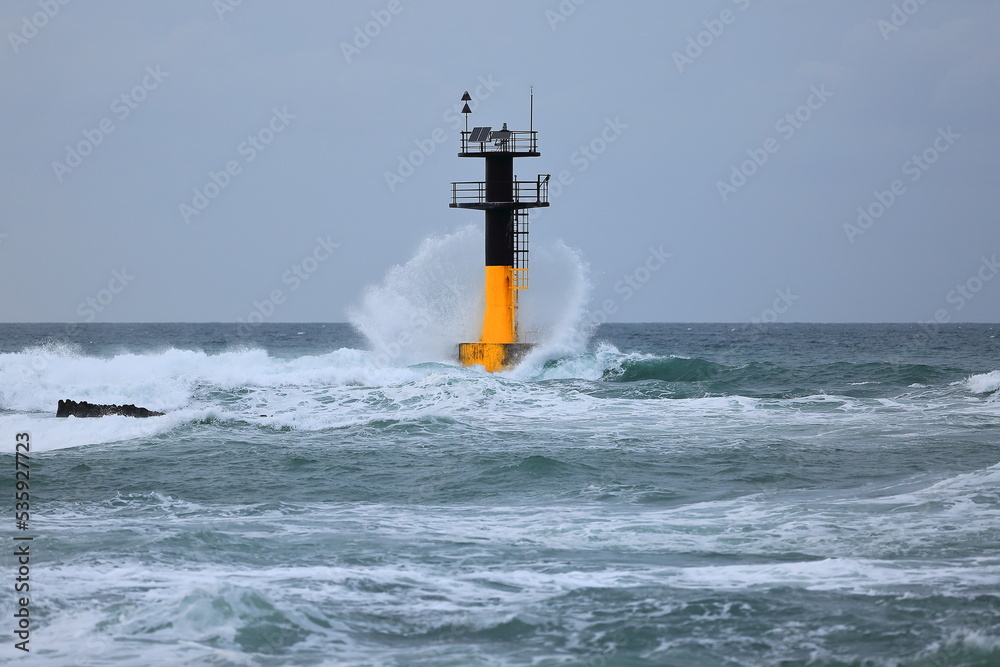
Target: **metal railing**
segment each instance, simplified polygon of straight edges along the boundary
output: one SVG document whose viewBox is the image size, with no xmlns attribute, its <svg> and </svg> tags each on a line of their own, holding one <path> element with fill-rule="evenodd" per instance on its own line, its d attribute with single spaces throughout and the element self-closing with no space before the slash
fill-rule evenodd
<svg viewBox="0 0 1000 667">
<path fill-rule="evenodd" d="M 548 204 L 548 197 L 550 174 L 540 174 L 535 181 L 516 180 L 512 182 L 512 202 L 521 203 Z M 486 181 L 477 181 L 475 182 L 452 182 L 452 205 L 456 206 L 460 204 L 481 204 L 492 203 L 486 197 Z"/>
<path fill-rule="evenodd" d="M 480 141 L 474 142 L 470 141 L 471 131 L 461 131 L 461 153 L 490 153 L 499 152 L 522 153 L 537 153 L 537 131 L 529 131 L 497 130 L 490 133 L 490 138 L 486 141 Z M 494 138 L 495 135 L 506 138 Z"/>
</svg>

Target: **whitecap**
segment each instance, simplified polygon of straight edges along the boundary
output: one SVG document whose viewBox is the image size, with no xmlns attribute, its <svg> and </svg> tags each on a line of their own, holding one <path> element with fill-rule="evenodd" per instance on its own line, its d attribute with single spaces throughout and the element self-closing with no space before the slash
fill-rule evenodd
<svg viewBox="0 0 1000 667">
<path fill-rule="evenodd" d="M 995 370 L 988 373 L 978 374 L 973 375 L 967 378 L 964 382 L 965 387 L 971 392 L 977 394 L 993 393 L 1000 389 L 1000 371 Z"/>
</svg>

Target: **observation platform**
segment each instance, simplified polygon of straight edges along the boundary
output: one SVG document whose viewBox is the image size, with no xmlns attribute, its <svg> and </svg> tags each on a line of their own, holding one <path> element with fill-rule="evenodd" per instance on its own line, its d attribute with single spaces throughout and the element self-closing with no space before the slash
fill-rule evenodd
<svg viewBox="0 0 1000 667">
<path fill-rule="evenodd" d="M 472 131 L 461 131 L 461 150 L 458 154 L 459 157 L 482 157 L 493 154 L 502 154 L 514 157 L 536 157 L 540 156 L 537 145 L 537 131 L 518 131 L 503 129 L 494 131 L 490 126 L 474 127 Z"/>
<path fill-rule="evenodd" d="M 506 201 L 491 201 L 487 199 L 487 181 L 459 182 L 452 182 L 452 201 L 449 207 L 481 210 L 496 209 L 523 209 L 543 207 L 548 207 L 548 186 L 551 175 L 541 174 L 533 181 L 515 180 L 509 183 L 510 199 Z M 490 183 L 492 188 L 497 184 Z"/>
</svg>

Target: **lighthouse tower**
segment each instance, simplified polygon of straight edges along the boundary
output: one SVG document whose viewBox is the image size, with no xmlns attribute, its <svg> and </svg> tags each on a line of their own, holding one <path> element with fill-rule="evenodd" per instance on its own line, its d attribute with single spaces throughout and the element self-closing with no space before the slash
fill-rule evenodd
<svg viewBox="0 0 1000 667">
<path fill-rule="evenodd" d="M 505 122 L 499 130 L 487 125 L 468 129 L 469 93 L 465 92 L 462 99 L 465 103 L 466 130 L 461 133 L 461 148 L 458 157 L 481 158 L 485 160 L 485 178 L 481 182 L 452 182 L 452 201 L 449 207 L 482 210 L 485 216 L 485 309 L 481 336 L 478 342 L 459 343 L 459 362 L 465 365 L 479 364 L 491 372 L 512 367 L 531 349 L 532 344 L 521 340 L 517 323 L 518 291 L 527 288 L 528 209 L 548 206 L 548 175 L 540 175 L 530 180 L 518 180 L 514 170 L 514 159 L 521 157 L 538 157 L 537 138 L 531 121 L 528 131 L 509 130 Z M 530 117 L 533 121 L 533 97 Z"/>
</svg>

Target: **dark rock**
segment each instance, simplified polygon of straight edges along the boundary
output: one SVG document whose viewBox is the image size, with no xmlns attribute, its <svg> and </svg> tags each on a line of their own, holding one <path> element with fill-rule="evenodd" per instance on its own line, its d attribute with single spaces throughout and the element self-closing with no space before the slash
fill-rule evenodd
<svg viewBox="0 0 1000 667">
<path fill-rule="evenodd" d="M 139 418 L 144 418 L 164 415 L 164 413 L 149 410 L 143 407 L 137 407 L 133 404 L 117 405 L 92 404 L 87 402 L 78 402 L 66 399 L 58 402 L 56 417 L 67 417 L 72 416 L 80 418 L 102 417 L 108 415 L 116 415 Z"/>
</svg>

